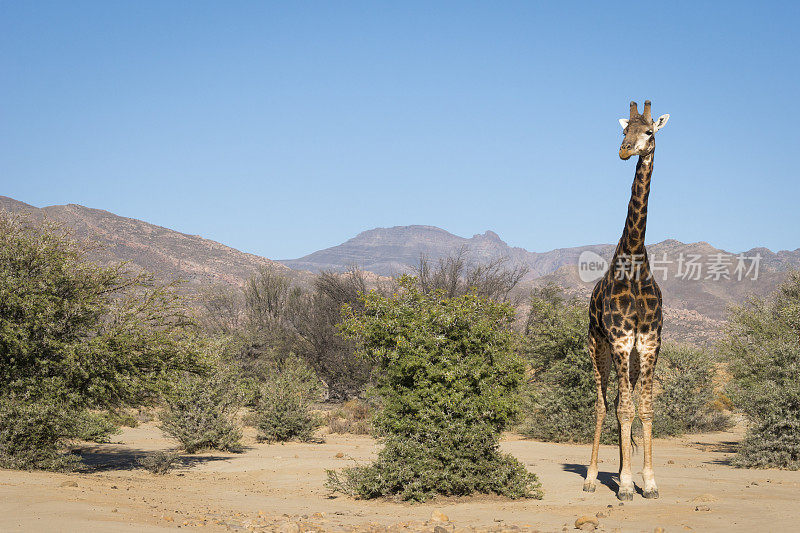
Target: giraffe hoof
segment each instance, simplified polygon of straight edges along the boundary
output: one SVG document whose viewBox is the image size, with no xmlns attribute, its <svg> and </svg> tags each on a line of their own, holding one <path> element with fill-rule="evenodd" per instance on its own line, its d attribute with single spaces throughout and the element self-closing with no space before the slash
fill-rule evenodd
<svg viewBox="0 0 800 533">
<path fill-rule="evenodd" d="M 595 492 L 596 488 L 596 484 L 593 482 L 585 482 L 583 486 L 583 491 L 586 492 Z"/>
<path fill-rule="evenodd" d="M 617 493 L 617 498 L 621 501 L 632 501 L 634 496 L 634 489 L 620 489 Z"/>
<path fill-rule="evenodd" d="M 659 497 L 659 493 L 657 488 L 655 489 L 645 490 L 643 493 L 643 497 L 647 499 L 658 499 Z"/>
</svg>

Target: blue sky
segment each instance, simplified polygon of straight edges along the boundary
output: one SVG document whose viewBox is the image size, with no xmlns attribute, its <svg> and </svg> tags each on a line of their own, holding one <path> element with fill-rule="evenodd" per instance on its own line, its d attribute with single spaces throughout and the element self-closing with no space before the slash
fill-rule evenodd
<svg viewBox="0 0 800 533">
<path fill-rule="evenodd" d="M 660 6 L 629 3 L 449 2 L 19 2 L 1 1 L 0 6 L 0 193 L 39 206 L 77 202 L 209 238 L 271 258 L 293 258 L 343 241 L 361 231 L 378 226 L 431 224 L 465 237 L 491 229 L 511 244 L 535 251 L 619 240 L 636 161 L 620 161 L 617 155 L 621 135 L 617 119 L 626 116 L 629 100 L 653 100 L 653 114 L 671 113 L 670 123 L 658 134 L 647 240 L 707 241 L 734 252 L 762 245 L 776 250 L 800 248 L 800 173 L 797 162 L 800 82 L 800 2 L 670 2 Z"/>
</svg>

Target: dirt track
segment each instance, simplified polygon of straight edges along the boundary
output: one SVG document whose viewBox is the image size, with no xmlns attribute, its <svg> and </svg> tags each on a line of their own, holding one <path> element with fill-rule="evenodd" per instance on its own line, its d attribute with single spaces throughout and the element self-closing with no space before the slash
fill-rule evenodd
<svg viewBox="0 0 800 533">
<path fill-rule="evenodd" d="M 420 530 L 432 531 L 437 524 L 449 530 L 470 529 L 562 531 L 565 526 L 571 531 L 578 516 L 601 514 L 598 531 L 652 531 L 659 526 L 668 531 L 800 531 L 800 472 L 736 469 L 727 465 L 732 443 L 742 437 L 738 432 L 697 435 L 677 440 L 658 440 L 655 445 L 656 473 L 661 499 L 647 502 L 638 494 L 634 501 L 620 507 L 613 490 L 617 459 L 616 449 L 607 445 L 601 449 L 601 486 L 593 495 L 580 491 L 590 447 L 532 442 L 511 437 L 503 441 L 503 448 L 518 457 L 541 478 L 545 492 L 545 499 L 515 501 L 485 497 L 442 500 L 424 504 L 407 504 L 384 501 L 359 501 L 341 496 L 331 498 L 324 486 L 325 470 L 345 467 L 351 460 L 368 461 L 376 449 L 372 438 L 327 434 L 325 444 L 257 445 L 249 434 L 247 450 L 241 454 L 203 454 L 191 456 L 186 466 L 160 477 L 132 467 L 132 457 L 141 453 L 172 446 L 153 425 L 143 425 L 115 437 L 119 444 L 96 445 L 83 451 L 88 462 L 116 466 L 88 474 L 30 473 L 0 470 L 0 531 L 162 531 L 183 528 L 211 531 L 246 530 L 291 532 L 366 529 L 381 531 L 386 525 L 397 531 Z M 433 512 L 445 513 L 450 522 L 432 522 Z"/>
</svg>

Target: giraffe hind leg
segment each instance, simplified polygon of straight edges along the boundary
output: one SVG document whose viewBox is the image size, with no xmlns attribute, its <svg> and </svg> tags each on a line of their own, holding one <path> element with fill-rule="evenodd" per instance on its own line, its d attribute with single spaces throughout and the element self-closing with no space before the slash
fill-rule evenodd
<svg viewBox="0 0 800 533">
<path fill-rule="evenodd" d="M 611 364 L 611 351 L 608 342 L 598 334 L 590 331 L 589 340 L 589 351 L 592 360 L 597 391 L 596 410 L 596 424 L 591 457 L 583 487 L 585 492 L 594 492 L 596 488 L 596 481 L 598 473 L 598 456 L 603 424 L 607 410 L 607 403 L 606 394 Z"/>
</svg>

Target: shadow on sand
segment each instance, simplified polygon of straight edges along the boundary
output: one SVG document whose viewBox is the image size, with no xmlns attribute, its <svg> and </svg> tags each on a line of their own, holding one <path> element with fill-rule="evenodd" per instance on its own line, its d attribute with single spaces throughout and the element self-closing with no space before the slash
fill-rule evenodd
<svg viewBox="0 0 800 533">
<path fill-rule="evenodd" d="M 618 480 L 619 477 L 617 473 L 608 472 L 598 471 L 597 481 L 610 489 L 615 493 L 617 492 L 619 487 Z M 585 478 L 588 470 L 587 465 L 580 464 L 562 463 L 562 470 L 568 472 L 574 473 L 578 475 L 582 478 Z M 642 495 L 643 493 L 641 488 L 634 483 L 636 492 L 637 494 Z"/>
<path fill-rule="evenodd" d="M 88 446 L 73 451 L 72 453 L 80 456 L 84 469 L 89 472 L 96 472 L 114 470 L 133 470 L 141 468 L 139 460 L 154 452 L 124 447 Z M 223 461 L 231 459 L 231 456 L 210 455 L 187 455 L 181 455 L 178 461 L 178 469 L 188 469 L 200 464 L 216 461 Z"/>
</svg>

